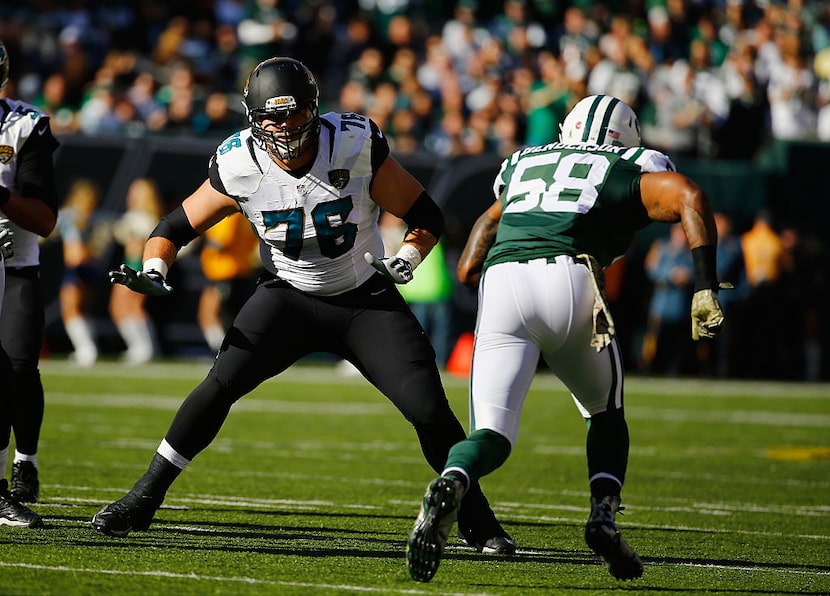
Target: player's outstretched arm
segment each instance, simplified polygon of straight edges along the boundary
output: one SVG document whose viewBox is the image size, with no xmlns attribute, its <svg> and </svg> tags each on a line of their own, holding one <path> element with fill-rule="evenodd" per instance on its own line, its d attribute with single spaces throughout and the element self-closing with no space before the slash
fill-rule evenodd
<svg viewBox="0 0 830 596">
<path fill-rule="evenodd" d="M 457 265 L 457 275 L 461 283 L 473 288 L 477 287 L 480 281 L 483 266 L 488 252 L 494 243 L 502 211 L 501 201 L 497 200 L 477 220 L 473 226 Z"/>
<path fill-rule="evenodd" d="M 708 199 L 700 187 L 692 180 L 676 172 L 643 173 L 640 183 L 642 202 L 652 220 L 670 223 L 680 221 L 686 235 L 693 257 L 696 279 L 691 311 L 692 339 L 712 338 L 720 331 L 724 322 L 723 312 L 717 297 L 719 286 L 716 270 L 717 229 Z"/>
<path fill-rule="evenodd" d="M 169 268 L 175 260 L 179 249 L 226 216 L 240 210 L 234 199 L 215 190 L 207 179 L 195 192 L 185 199 L 181 205 L 163 217 L 151 234 L 144 246 L 142 271 L 137 271 L 123 263 L 118 270 L 108 272 L 111 283 L 119 283 L 139 293 L 155 296 L 162 296 L 171 293 L 173 289 L 166 281 Z"/>
<path fill-rule="evenodd" d="M 367 252 L 364 256 L 365 260 L 383 275 L 399 285 L 411 281 L 415 269 L 437 243 L 443 231 L 444 221 L 442 212 L 420 183 L 392 157 L 388 156 L 375 174 L 372 187 L 372 198 L 380 207 L 403 220 L 408 226 L 401 248 L 394 256 L 383 258 Z"/>
</svg>

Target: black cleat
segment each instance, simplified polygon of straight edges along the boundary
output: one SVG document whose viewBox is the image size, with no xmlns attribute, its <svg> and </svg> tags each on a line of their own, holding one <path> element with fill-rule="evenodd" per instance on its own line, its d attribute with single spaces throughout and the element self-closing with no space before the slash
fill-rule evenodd
<svg viewBox="0 0 830 596">
<path fill-rule="evenodd" d="M 505 533 L 502 535 L 496 535 L 486 539 L 482 543 L 471 538 L 468 539 L 463 532 L 459 532 L 459 538 L 475 549 L 479 552 L 484 554 L 505 555 L 514 555 L 516 552 L 516 544 L 512 537 Z"/>
<path fill-rule="evenodd" d="M 92 519 L 92 528 L 106 536 L 125 537 L 132 531 L 143 531 L 149 528 L 155 513 L 162 503 L 163 498 L 136 494 L 131 491 L 123 497 L 100 510 Z"/>
<path fill-rule="evenodd" d="M 439 477 L 431 482 L 427 488 L 417 520 L 407 543 L 406 556 L 409 574 L 415 581 L 428 582 L 433 578 L 436 572 L 451 529 L 456 520 L 465 489 L 460 481 L 445 477 Z"/>
<path fill-rule="evenodd" d="M 37 514 L 18 502 L 8 491 L 8 481 L 4 479 L 0 481 L 0 526 L 4 526 L 31 528 L 42 528 L 44 525 L 41 517 Z"/>
<path fill-rule="evenodd" d="M 492 529 L 491 531 L 481 532 L 468 528 L 466 529 L 459 527 L 458 538 L 469 546 L 484 554 L 507 555 L 514 555 L 516 552 L 516 542 L 510 535 L 499 526 L 497 529 Z"/>
<path fill-rule="evenodd" d="M 641 577 L 643 573 L 643 564 L 639 556 L 629 544 L 623 539 L 619 530 L 615 523 L 615 514 L 621 510 L 620 504 L 621 500 L 619 496 L 607 496 L 602 499 L 591 498 L 591 514 L 585 528 L 585 541 L 590 548 L 607 562 L 610 574 L 617 579 L 624 580 L 631 580 Z"/>
<path fill-rule="evenodd" d="M 38 502 L 39 496 L 39 487 L 38 472 L 36 466 L 31 462 L 27 461 L 15 462 L 12 467 L 11 494 L 19 503 L 34 503 Z"/>
<path fill-rule="evenodd" d="M 469 514 L 466 521 L 459 520 L 458 527 L 458 538 L 469 546 L 484 554 L 507 555 L 514 555 L 516 551 L 516 542 L 502 527 L 491 511 L 487 510 L 488 515 L 475 516 L 475 525 L 470 525 L 471 520 Z"/>
</svg>

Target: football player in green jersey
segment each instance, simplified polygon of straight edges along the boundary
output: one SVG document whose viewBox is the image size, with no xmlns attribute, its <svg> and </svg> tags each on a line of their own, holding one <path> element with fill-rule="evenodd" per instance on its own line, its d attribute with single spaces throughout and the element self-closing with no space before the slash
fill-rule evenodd
<svg viewBox="0 0 830 596">
<path fill-rule="evenodd" d="M 494 183 L 495 203 L 476 221 L 458 264 L 459 281 L 479 290 L 479 304 L 470 387 L 471 393 L 471 434 L 452 448 L 441 476 L 430 482 L 407 546 L 407 566 L 413 579 L 427 582 L 434 576 L 466 487 L 504 464 L 517 441 L 522 406 L 541 357 L 570 391 L 579 412 L 587 422 L 587 459 L 592 508 L 584 531 L 587 545 L 607 562 L 615 579 L 636 579 L 644 573 L 641 559 L 622 537 L 615 521 L 628 462 L 629 435 L 623 409 L 623 368 L 612 319 L 604 297 L 603 269 L 625 252 L 636 231 L 652 221 L 681 223 L 694 257 L 696 285 L 690 312 L 694 340 L 718 334 L 724 318 L 717 297 L 716 250 L 717 234 L 708 199 L 696 183 L 677 172 L 667 155 L 641 147 L 639 123 L 633 109 L 615 97 L 598 95 L 582 99 L 563 121 L 559 142 L 524 148 L 504 160 Z"/>
</svg>

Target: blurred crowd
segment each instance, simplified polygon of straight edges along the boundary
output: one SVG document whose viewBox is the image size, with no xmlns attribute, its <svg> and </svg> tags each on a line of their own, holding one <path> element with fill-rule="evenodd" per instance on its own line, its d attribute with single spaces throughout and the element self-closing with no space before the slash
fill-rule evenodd
<svg viewBox="0 0 830 596">
<path fill-rule="evenodd" d="M 808 237 L 762 208 L 747 229 L 736 229 L 730 214 L 716 211 L 718 279 L 733 286 L 718 293 L 727 322 L 716 341 L 695 342 L 691 339 L 689 312 L 695 282 L 692 256 L 680 223 L 667 226 L 667 234 L 643 245 L 635 242 L 625 256 L 606 269 L 608 302 L 616 323 L 623 361 L 628 371 L 669 377 L 702 375 L 721 378 L 771 378 L 818 381 L 830 378 L 827 305 L 830 301 L 830 253 Z M 127 365 L 177 353 L 174 345 L 183 338 L 165 338 L 163 329 L 171 319 L 158 308 L 151 310 L 145 296 L 106 282 L 106 272 L 124 263 L 139 269 L 144 241 L 161 216 L 163 199 L 153 180 L 145 178 L 134 179 L 127 192 L 126 209 L 120 216 L 97 209 L 102 192 L 94 181 L 80 177 L 74 182 L 59 213 L 55 239 L 61 239 L 63 268 L 59 297 L 62 324 L 72 348 L 71 358 L 81 366 L 93 366 L 101 353 L 116 350 Z M 261 267 L 257 240 L 243 215 L 237 214 L 212 227 L 199 241 L 184 246 L 170 282 L 177 288 L 177 302 L 192 304 L 184 322 L 197 325 L 206 349 L 216 352 L 243 301 L 252 292 Z M 464 300 L 475 293 L 459 284 L 455 274 L 457 251 L 447 251 L 442 239 L 421 267 L 412 282 L 399 288 L 433 344 L 439 366 L 453 374 L 469 374 L 475 305 Z M 380 221 L 386 254 L 395 254 L 406 230 L 402 221 L 385 212 Z M 105 309 L 123 349 L 107 341 L 100 316 Z M 358 374 L 346 361 L 338 364 L 340 373 Z M 105 296 L 110 295 L 97 309 L 93 297 Z"/>
<path fill-rule="evenodd" d="M 220 139 L 246 125 L 240 96 L 248 71 L 267 56 L 286 55 L 303 60 L 318 77 L 322 109 L 366 113 L 382 127 L 395 153 L 438 156 L 508 155 L 523 145 L 549 142 L 572 104 L 588 94 L 611 93 L 632 105 L 642 117 L 644 143 L 677 158 L 754 159 L 769 140 L 830 141 L 830 1 L 786 0 L 612 0 L 605 2 L 547 0 L 33 0 L 0 4 L 0 36 L 9 51 L 12 66 L 7 95 L 35 103 L 51 114 L 54 134 L 132 137 L 170 135 Z M 689 338 L 687 306 L 691 290 L 688 248 L 670 233 L 644 254 L 631 253 L 609 270 L 609 298 L 620 329 L 627 367 L 647 373 L 758 377 L 775 376 L 816 380 L 828 377 L 826 302 L 828 298 L 827 247 L 770 218 L 759 212 L 752 228 L 729 232 L 729 215 L 720 214 L 722 278 L 738 286 L 721 294 L 730 324 L 719 342 L 695 346 Z M 94 323 L 89 324 L 89 291 L 112 263 L 92 263 L 70 244 L 78 238 L 94 244 L 96 229 L 121 230 L 124 258 L 131 243 L 127 233 L 146 234 L 147 218 L 158 219 L 158 210 L 119 224 L 95 225 L 95 200 L 87 200 L 88 213 L 65 197 L 62 224 L 66 274 L 61 289 L 62 318 L 79 362 L 90 364 L 98 357 Z M 230 228 L 206 242 L 198 322 L 208 346 L 215 349 L 237 301 L 254 274 L 247 249 L 225 256 L 237 232 Z M 469 330 L 427 320 L 458 312 L 459 298 L 448 285 L 454 266 L 438 256 L 439 267 L 407 298 L 438 333 L 431 334 L 443 367 L 451 360 L 455 340 Z M 126 347 L 125 360 L 139 363 L 160 354 L 159 337 L 144 305 L 113 295 L 108 311 Z M 792 313 L 785 325 L 762 322 L 784 311 Z M 80 186 L 69 194 L 97 196 L 101 189 Z M 154 194 L 139 185 L 134 193 Z"/>
<path fill-rule="evenodd" d="M 510 153 L 521 145 L 545 142 L 555 135 L 564 114 L 577 98 L 603 92 L 623 98 L 642 115 L 644 143 L 677 156 L 751 159 L 768 138 L 830 140 L 830 2 L 791 0 L 615 0 L 602 3 L 575 0 L 250 0 L 31 0 L 0 6 L 0 34 L 11 55 L 13 85 L 10 94 L 39 105 L 52 114 L 55 133 L 142 135 L 147 133 L 222 136 L 244 124 L 240 95 L 247 73 L 260 59 L 286 54 L 304 61 L 320 79 L 322 110 L 356 111 L 370 115 L 386 131 L 395 151 L 404 154 L 423 150 L 442 156 Z"/>
<path fill-rule="evenodd" d="M 747 230 L 736 230 L 728 213 L 715 212 L 718 235 L 717 264 L 718 279 L 734 287 L 718 292 L 726 321 L 722 334 L 715 341 L 695 343 L 691 340 L 688 311 L 694 289 L 694 269 L 692 256 L 680 223 L 671 225 L 667 237 L 654 240 L 641 262 L 632 255 L 611 266 L 627 268 L 624 283 L 630 284 L 624 298 L 618 287 L 610 307 L 622 326 L 620 339 L 624 352 L 624 360 L 641 372 L 653 375 L 678 376 L 702 374 L 722 378 L 780 378 L 817 381 L 826 378 L 827 303 L 830 298 L 830 264 L 827 253 L 816 246 L 814 239 L 803 238 L 796 228 L 776 221 L 768 210 L 761 209 Z M 639 294 L 630 290 L 632 282 L 650 290 Z M 642 339 L 636 326 L 644 311 L 647 317 L 641 323 Z M 609 271 L 612 280 L 619 277 L 619 272 Z M 643 297 L 643 303 L 630 302 L 635 297 Z"/>
</svg>

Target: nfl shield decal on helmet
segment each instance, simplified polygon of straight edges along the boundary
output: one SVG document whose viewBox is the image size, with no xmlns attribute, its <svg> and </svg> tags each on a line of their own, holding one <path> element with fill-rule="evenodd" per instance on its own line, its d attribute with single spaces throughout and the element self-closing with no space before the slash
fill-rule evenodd
<svg viewBox="0 0 830 596">
<path fill-rule="evenodd" d="M 336 169 L 328 172 L 329 181 L 333 186 L 339 190 L 342 190 L 348 183 L 350 178 L 350 174 L 349 170 L 345 169 Z"/>
</svg>

